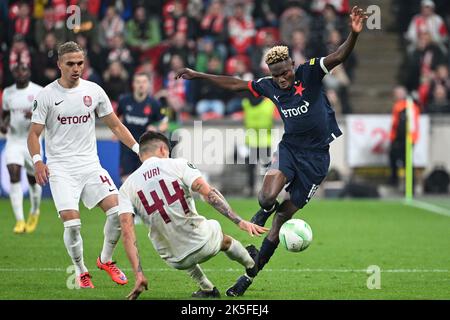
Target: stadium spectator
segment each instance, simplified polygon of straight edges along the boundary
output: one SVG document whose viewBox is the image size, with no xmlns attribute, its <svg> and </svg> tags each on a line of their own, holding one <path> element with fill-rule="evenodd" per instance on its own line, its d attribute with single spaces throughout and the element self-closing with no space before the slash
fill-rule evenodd
<svg viewBox="0 0 450 320">
<path fill-rule="evenodd" d="M 126 24 L 126 35 L 125 40 L 127 45 L 134 50 L 141 54 L 147 50 L 157 45 L 161 42 L 161 32 L 159 23 L 160 23 L 159 19 L 153 15 L 149 17 L 144 6 L 140 5 L 135 8 L 133 19 L 130 19 Z"/>
<path fill-rule="evenodd" d="M 196 59 L 195 67 L 196 65 L 196 70 L 199 70 L 200 72 L 204 72 L 208 69 L 208 61 L 214 57 L 220 57 L 220 69 L 219 73 L 222 73 L 224 68 L 223 61 L 223 57 L 220 52 L 220 51 L 216 49 L 214 41 L 212 37 L 204 36 L 206 37 L 199 38 L 197 42 L 198 42 Z"/>
<path fill-rule="evenodd" d="M 254 36 L 256 35 L 256 31 L 253 19 L 250 15 L 246 15 L 245 8 L 243 3 L 238 2 L 234 6 L 234 12 L 232 16 L 228 20 L 228 25 L 227 23 L 229 37 L 230 51 L 230 55 L 249 54 L 249 48 L 253 45 L 254 41 Z"/>
<path fill-rule="evenodd" d="M 57 21 L 56 16 L 55 9 L 51 4 L 47 4 L 44 9 L 44 15 L 42 19 L 37 19 L 35 23 L 35 28 L 34 32 L 35 40 L 38 45 L 42 44 L 44 41 L 45 35 L 51 32 L 55 35 L 58 44 L 65 42 L 67 38 L 68 31 L 64 22 L 62 21 Z"/>
<path fill-rule="evenodd" d="M 10 70 L 16 66 L 20 62 L 29 66 L 31 65 L 32 59 L 32 55 L 31 50 L 28 46 L 22 34 L 16 34 L 13 38 L 11 49 L 8 56 L 9 58 L 9 62 L 8 67 L 9 65 Z"/>
<path fill-rule="evenodd" d="M 100 9 L 100 13 L 99 18 L 104 17 L 108 8 L 109 7 L 113 6 L 119 14 L 123 21 L 128 21 L 133 15 L 133 5 L 134 7 L 136 1 L 132 0 L 102 0 L 101 3 Z M 151 3 L 156 3 L 157 1 L 152 0 Z"/>
<path fill-rule="evenodd" d="M 341 64 L 334 68 L 333 72 L 326 77 L 324 77 L 323 82 L 328 94 L 330 94 L 339 99 L 338 103 L 341 107 L 342 114 L 347 114 L 352 113 L 352 108 L 350 105 L 348 94 L 348 89 L 351 83 L 350 79 L 345 68 L 345 64 Z M 332 30 L 329 34 L 327 50 L 327 54 L 329 54 L 336 51 L 337 49 L 342 43 L 341 34 L 336 30 Z M 348 61 L 353 57 L 350 55 L 347 61 Z"/>
<path fill-rule="evenodd" d="M 429 81 L 432 75 L 432 71 L 435 70 L 436 66 L 443 63 L 446 63 L 446 57 L 439 47 L 432 41 L 430 33 L 424 32 L 419 34 L 419 38 L 417 48 L 410 54 L 408 54 L 404 65 L 400 74 L 401 83 L 410 91 L 415 90 L 419 87 L 419 85 L 425 81 Z"/>
<path fill-rule="evenodd" d="M 187 39 L 194 39 L 195 29 L 193 20 L 189 18 L 186 12 L 186 8 L 181 0 L 174 0 L 170 1 L 171 5 L 168 14 L 164 18 L 163 24 L 164 36 L 165 39 L 171 39 L 175 34 L 179 32 L 184 33 Z"/>
<path fill-rule="evenodd" d="M 100 23 L 99 32 L 99 37 L 98 41 L 101 47 L 105 48 L 109 48 L 113 47 L 112 43 L 114 37 L 118 35 L 123 36 L 124 34 L 125 26 L 124 22 L 116 10 L 115 6 L 109 6 L 107 9 L 104 17 Z"/>
<path fill-rule="evenodd" d="M 398 186 L 398 168 L 405 164 L 406 136 L 406 124 L 407 92 L 405 87 L 399 86 L 394 89 L 393 93 L 395 102 L 392 111 L 392 122 L 390 134 L 390 144 L 389 157 L 391 173 L 389 183 L 394 186 Z M 411 126 L 410 130 L 412 135 L 412 141 L 414 145 L 417 141 L 419 136 L 419 127 L 420 107 L 414 102 L 413 102 Z"/>
<path fill-rule="evenodd" d="M 342 38 L 347 34 L 348 30 L 347 26 L 344 22 L 343 18 L 338 14 L 337 10 L 333 4 L 326 4 L 321 13 L 314 17 L 311 21 L 311 34 L 309 40 L 308 46 L 311 46 L 313 52 L 312 56 L 321 55 L 325 55 L 323 45 L 325 45 L 332 32 L 337 31 L 339 32 Z"/>
<path fill-rule="evenodd" d="M 264 62 L 264 56 L 267 51 L 276 44 L 277 40 L 274 32 L 262 30 L 257 32 L 257 40 L 256 45 L 252 47 L 250 56 L 251 62 L 251 71 L 257 78 L 265 76 L 270 74 L 269 70 L 267 66 Z"/>
<path fill-rule="evenodd" d="M 428 103 L 432 100 L 434 89 L 437 85 L 442 85 L 450 96 L 450 82 L 448 66 L 443 64 L 437 66 L 435 72 L 431 73 L 431 78 L 427 79 L 422 82 L 418 89 L 419 99 L 420 104 L 425 107 L 423 112 L 427 112 L 427 107 Z"/>
<path fill-rule="evenodd" d="M 125 45 L 124 40 L 122 35 L 115 35 L 111 40 L 111 46 L 108 52 L 106 61 L 109 64 L 115 61 L 119 61 L 123 65 L 126 70 L 130 72 L 134 67 L 134 62 L 133 57 L 131 52 Z"/>
<path fill-rule="evenodd" d="M 89 43 L 97 43 L 99 38 L 99 25 L 98 27 L 99 22 L 97 17 L 89 12 L 90 8 L 90 4 L 89 6 L 90 1 L 86 0 L 79 0 L 78 5 L 80 9 L 80 24 L 74 27 L 73 31 L 74 35 L 81 34 L 85 35 Z"/>
<path fill-rule="evenodd" d="M 236 78 L 246 81 L 250 81 L 254 79 L 254 76 L 249 69 L 248 65 L 249 61 L 248 62 L 247 56 L 241 55 L 230 58 L 229 63 L 230 67 L 226 70 L 228 74 Z M 242 100 L 245 94 L 243 93 L 235 93 L 231 99 L 227 102 L 226 107 L 226 114 L 229 115 L 238 112 L 242 111 Z"/>
<path fill-rule="evenodd" d="M 258 29 L 265 27 L 278 27 L 279 20 L 278 18 L 284 5 L 282 1 L 261 0 L 254 2 L 253 7 L 252 16 L 255 22 L 255 27 Z"/>
<path fill-rule="evenodd" d="M 443 18 L 434 12 L 435 5 L 432 0 L 421 0 L 421 12 L 413 18 L 410 24 L 406 35 L 406 39 L 411 43 L 412 47 L 410 51 L 415 47 L 419 47 L 419 38 L 422 33 L 426 32 L 430 34 L 432 40 L 443 52 L 447 53 L 446 44 L 448 40 L 448 31 Z"/>
<path fill-rule="evenodd" d="M 57 65 L 57 46 L 55 34 L 51 32 L 46 34 L 44 40 L 41 44 L 32 64 L 33 66 L 33 71 L 32 75 L 35 80 L 39 85 L 44 86 L 53 81 L 58 77 L 59 71 Z"/>
<path fill-rule="evenodd" d="M 196 105 L 196 114 L 203 120 L 216 119 L 224 117 L 225 112 L 225 105 L 224 101 L 226 100 L 229 93 L 222 89 L 212 85 L 206 81 L 200 81 L 192 86 L 196 92 L 196 100 L 198 101 Z M 221 60 L 218 56 L 213 56 L 208 60 L 207 68 L 204 72 L 217 75 L 221 74 L 222 69 Z"/>
<path fill-rule="evenodd" d="M 200 23 L 200 29 L 203 36 L 209 36 L 213 37 L 216 43 L 220 43 L 224 44 L 227 39 L 227 20 L 224 14 L 224 8 L 223 4 L 221 0 L 212 0 L 210 4 L 207 8 L 205 13 Z"/>
<path fill-rule="evenodd" d="M 426 111 L 429 113 L 450 113 L 450 105 L 449 92 L 447 88 L 442 84 L 438 83 L 430 90 L 431 95 L 429 103 L 427 105 Z"/>
<path fill-rule="evenodd" d="M 291 57 L 293 58 L 295 65 L 295 67 L 297 67 L 305 62 L 309 56 L 310 56 L 308 52 L 307 39 L 304 31 L 300 30 L 294 30 L 292 33 L 290 43 L 291 43 L 290 48 Z"/>
<path fill-rule="evenodd" d="M 34 31 L 34 23 L 35 23 L 34 19 L 31 15 L 31 9 L 29 4 L 25 1 L 20 1 L 18 4 L 18 9 L 16 17 L 9 23 L 9 42 L 10 44 L 13 40 L 14 35 L 19 35 L 23 36 L 24 40 L 28 46 L 33 47 L 35 46 Z"/>
<path fill-rule="evenodd" d="M 188 45 L 187 39 L 185 33 L 179 32 L 172 37 L 170 45 L 161 55 L 160 59 L 159 68 L 159 72 L 165 77 L 171 68 L 172 57 L 176 55 L 182 59 L 185 66 L 194 66 L 196 61 L 195 53 Z"/>
<path fill-rule="evenodd" d="M 326 7 L 331 5 L 335 8 L 336 12 L 340 14 L 341 15 L 345 15 L 349 13 L 350 13 L 350 7 L 349 0 L 313 0 L 311 4 L 311 11 L 315 13 L 323 13 L 326 9 Z"/>
<path fill-rule="evenodd" d="M 311 23 L 311 19 L 309 15 L 301 8 L 296 6 L 292 6 L 284 10 L 280 18 L 280 36 L 281 42 L 288 46 L 292 45 L 291 41 L 291 37 L 292 33 L 296 30 L 302 30 L 308 37 Z"/>
<path fill-rule="evenodd" d="M 110 64 L 106 70 L 103 75 L 104 85 L 104 89 L 111 101 L 117 104 L 119 96 L 125 91 L 127 91 L 129 87 L 129 74 L 125 69 L 120 61 L 115 61 Z"/>
<path fill-rule="evenodd" d="M 87 3 L 81 3 L 85 0 L 70 0 L 68 1 L 70 5 L 77 5 L 81 7 L 83 4 L 83 6 L 86 5 L 86 7 L 85 12 L 89 13 L 91 16 L 95 17 L 99 17 L 99 14 L 102 0 L 90 0 L 85 2 Z"/>
</svg>

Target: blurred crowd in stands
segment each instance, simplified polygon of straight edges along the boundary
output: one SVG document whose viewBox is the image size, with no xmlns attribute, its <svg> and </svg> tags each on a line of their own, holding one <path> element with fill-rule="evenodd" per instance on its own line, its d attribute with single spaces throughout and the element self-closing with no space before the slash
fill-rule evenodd
<svg viewBox="0 0 450 320">
<path fill-rule="evenodd" d="M 29 63 L 32 68 L 32 81 L 44 86 L 57 78 L 59 73 L 56 63 L 58 45 L 69 40 L 74 40 L 86 50 L 86 63 L 83 78 L 96 82 L 103 87 L 115 106 L 120 95 L 130 90 L 130 82 L 135 72 L 147 72 L 151 80 L 151 95 L 161 100 L 172 112 L 172 118 L 185 119 L 196 117 L 206 120 L 232 116 L 242 111 L 242 97 L 201 82 L 174 80 L 175 70 L 184 67 L 215 74 L 225 74 L 249 80 L 269 75 L 263 59 L 266 50 L 276 44 L 287 44 L 297 66 L 308 58 L 324 56 L 333 51 L 346 39 L 348 31 L 348 16 L 350 9 L 348 0 L 302 0 L 298 1 L 280 0 L 188 0 L 151 1 L 119 0 L 34 0 L 24 1 L 0 0 L 0 41 L 1 49 L 0 82 L 2 88 L 13 83 L 9 68 L 19 60 Z M 343 67 L 338 68 L 325 82 L 331 102 L 341 103 L 343 113 L 351 113 L 351 107 L 348 101 L 348 88 L 352 80 L 356 60 L 353 55 Z M 71 5 L 77 5 L 81 10 L 81 23 L 72 30 L 67 29 Z"/>
<path fill-rule="evenodd" d="M 403 55 L 402 64 L 399 70 L 398 80 L 401 85 L 411 92 L 416 92 L 416 99 L 423 113 L 450 113 L 450 80 L 449 73 L 450 61 L 449 38 L 450 14 L 450 0 L 413 0 L 409 1 L 399 0 L 393 0 L 392 7 L 395 17 L 396 24 L 392 29 L 398 32 Z"/>
<path fill-rule="evenodd" d="M 297 66 L 309 58 L 324 56 L 334 51 L 346 38 L 349 30 L 348 17 L 350 10 L 349 0 L 167 0 L 115 0 L 0 0 L 0 83 L 2 88 L 13 83 L 10 68 L 19 60 L 30 64 L 32 68 L 32 81 L 44 86 L 57 78 L 59 73 L 56 63 L 58 45 L 71 39 L 79 43 L 86 50 L 86 63 L 83 78 L 96 82 L 104 88 L 115 106 L 121 94 L 129 92 L 132 75 L 137 72 L 147 72 L 151 80 L 151 94 L 169 108 L 173 119 L 182 120 L 194 117 L 206 120 L 234 116 L 242 111 L 241 96 L 217 88 L 201 81 L 174 80 L 174 72 L 181 67 L 189 67 L 199 71 L 236 76 L 246 80 L 256 79 L 268 75 L 268 70 L 263 60 L 264 52 L 273 45 L 282 44 L 288 45 Z M 398 32 L 404 57 L 398 81 L 410 91 L 417 90 L 423 112 L 450 112 L 449 46 L 448 35 L 450 0 L 414 0 L 410 1 L 392 0 L 392 7 L 397 23 L 393 28 Z M 329 99 L 345 114 L 353 111 L 348 97 L 357 60 L 353 53 L 343 66 L 339 66 L 324 80 Z M 77 5 L 81 11 L 81 22 L 75 28 L 67 29 L 67 23 L 71 15 L 70 5 Z"/>
</svg>

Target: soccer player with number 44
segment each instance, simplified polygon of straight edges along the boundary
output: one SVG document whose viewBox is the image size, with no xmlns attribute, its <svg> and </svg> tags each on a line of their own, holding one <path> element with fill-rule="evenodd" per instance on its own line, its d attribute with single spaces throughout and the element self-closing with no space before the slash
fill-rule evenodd
<svg viewBox="0 0 450 320">
<path fill-rule="evenodd" d="M 41 186 L 49 182 L 56 209 L 64 225 L 64 243 L 75 267 L 79 288 L 94 288 L 87 268 L 84 263 L 83 252 L 83 241 L 80 233 L 81 225 L 79 206 L 80 197 L 87 209 L 91 209 L 98 205 L 106 214 L 106 222 L 104 228 L 104 241 L 101 253 L 97 260 L 97 266 L 108 273 L 113 281 L 122 286 L 129 281 L 112 259 L 113 252 L 121 234 L 118 212 L 118 191 L 108 172 L 101 167 L 97 153 L 95 131 L 95 118 L 97 114 L 119 139 L 123 143 L 135 152 L 139 153 L 139 146 L 128 130 L 118 119 L 104 90 L 96 84 L 80 78 L 84 67 L 84 51 L 74 42 L 68 42 L 61 45 L 58 50 L 58 66 L 61 72 L 61 77 L 48 85 L 37 95 L 33 105 L 33 111 L 28 138 L 28 148 L 34 163 L 36 180 Z M 40 155 L 39 137 L 44 129 L 47 162 L 45 165 Z"/>
</svg>

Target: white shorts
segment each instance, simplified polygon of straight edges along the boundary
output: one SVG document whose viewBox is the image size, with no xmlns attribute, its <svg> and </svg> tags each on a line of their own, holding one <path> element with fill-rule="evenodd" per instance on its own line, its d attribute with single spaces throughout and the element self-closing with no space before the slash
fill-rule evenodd
<svg viewBox="0 0 450 320">
<path fill-rule="evenodd" d="M 28 175 L 34 176 L 34 167 L 33 162 L 28 150 L 26 141 L 24 142 L 16 141 L 18 142 L 12 141 L 7 141 L 5 148 L 5 157 L 7 165 L 14 164 L 24 167 Z"/>
<path fill-rule="evenodd" d="M 50 169 L 49 182 L 53 199 L 58 213 L 64 210 L 74 210 L 79 211 L 79 203 L 80 197 L 86 208 L 91 209 L 97 205 L 102 200 L 111 195 L 119 195 L 118 190 L 108 172 L 100 166 L 81 172 L 74 172 L 70 173 L 54 169 Z"/>
<path fill-rule="evenodd" d="M 187 256 L 182 260 L 178 262 L 167 262 L 171 266 L 176 269 L 183 270 L 189 269 L 197 264 L 200 264 L 208 260 L 218 254 L 220 251 L 223 240 L 223 233 L 220 224 L 215 220 L 207 220 L 207 222 L 211 231 L 210 237 L 203 247 Z"/>
</svg>

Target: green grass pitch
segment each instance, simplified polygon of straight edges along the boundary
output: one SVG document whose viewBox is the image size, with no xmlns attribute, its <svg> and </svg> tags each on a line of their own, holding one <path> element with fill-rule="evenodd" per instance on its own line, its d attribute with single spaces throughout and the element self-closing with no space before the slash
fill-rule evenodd
<svg viewBox="0 0 450 320">
<path fill-rule="evenodd" d="M 407 206 L 400 201 L 382 201 L 354 200 L 336 201 L 316 199 L 294 217 L 305 219 L 311 226 L 314 234 L 313 244 L 305 251 L 300 253 L 291 253 L 279 247 L 270 262 L 258 276 L 243 298 L 253 300 L 276 299 L 450 299 L 450 217 L 432 213 L 423 209 Z M 125 286 L 118 286 L 111 281 L 106 273 L 97 269 L 94 264 L 102 246 L 104 215 L 99 209 L 89 211 L 83 208 L 81 215 L 85 262 L 91 272 L 96 289 L 88 290 L 67 289 L 73 277 L 67 270 L 71 263 L 63 243 L 63 227 L 56 214 L 52 200 L 43 201 L 40 221 L 35 234 L 13 235 L 14 218 L 8 200 L 3 198 L 0 202 L 0 300 L 11 299 L 123 299 L 132 288 L 134 278 L 121 243 L 116 248 L 115 259 L 131 281 Z M 195 284 L 184 272 L 171 269 L 158 257 L 147 237 L 147 229 L 142 225 L 136 225 L 142 264 L 149 282 L 149 290 L 143 293 L 139 299 L 189 299 L 191 293 L 197 289 Z M 244 270 L 238 263 L 229 260 L 222 252 L 202 265 L 208 277 L 219 289 L 226 300 L 224 292 Z M 245 245 L 252 243 L 259 247 L 263 238 L 250 237 L 203 202 L 197 201 L 197 210 L 209 218 L 217 219 L 225 232 L 239 240 Z M 230 204 L 242 216 L 249 219 L 257 208 L 256 200 L 231 199 Z M 379 289 L 368 289 L 367 282 L 374 284 L 366 269 L 373 264 L 381 268 Z M 29 205 L 26 201 L 25 213 Z"/>
</svg>

